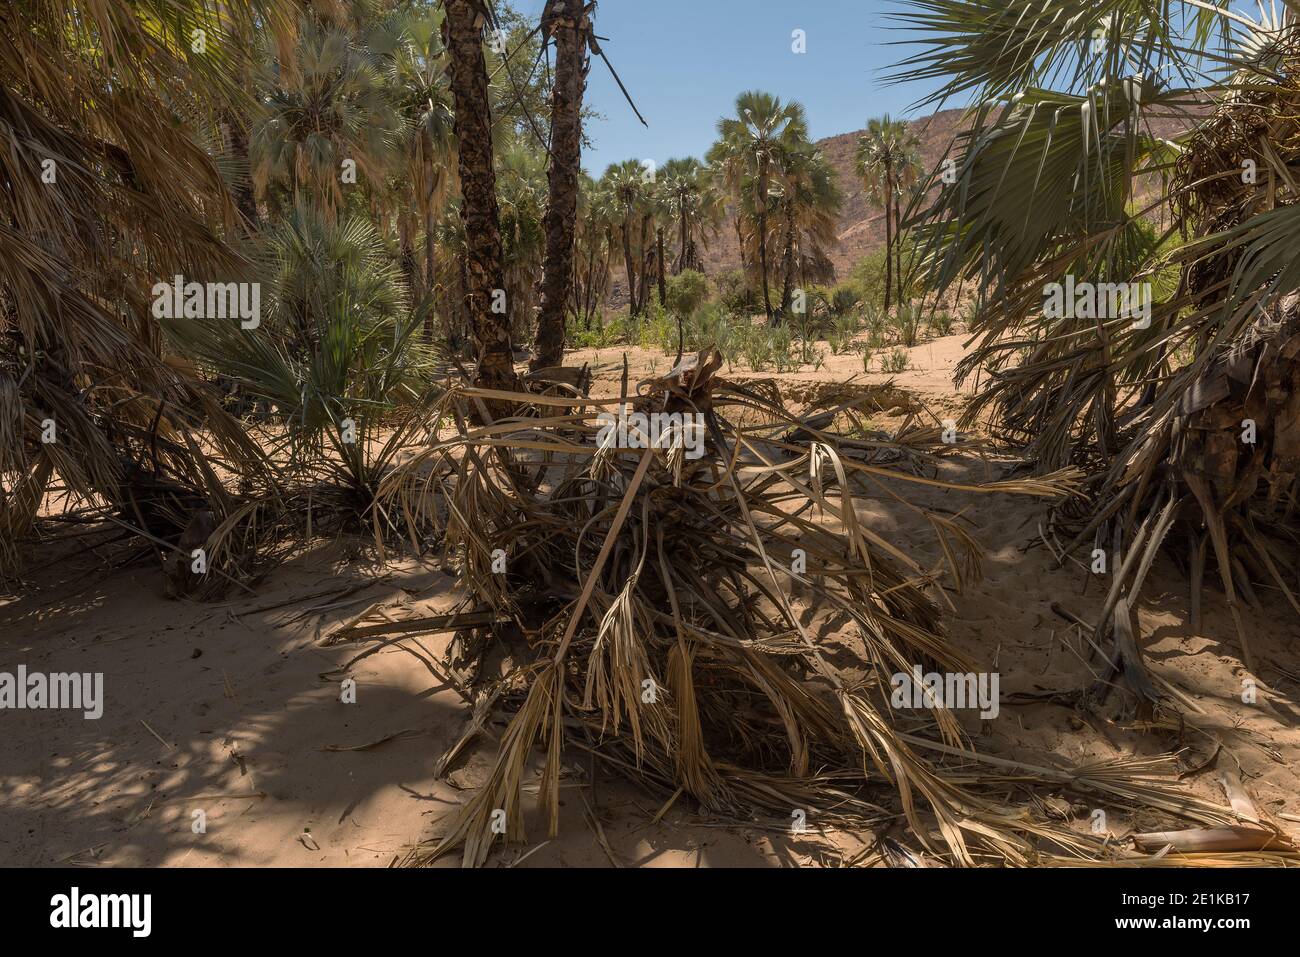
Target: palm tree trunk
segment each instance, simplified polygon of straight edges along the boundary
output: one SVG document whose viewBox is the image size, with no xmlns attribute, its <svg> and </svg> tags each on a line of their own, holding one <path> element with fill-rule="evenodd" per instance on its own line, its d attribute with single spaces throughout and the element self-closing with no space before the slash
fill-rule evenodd
<svg viewBox="0 0 1300 957">
<path fill-rule="evenodd" d="M 749 265 L 747 259 L 740 216 L 739 205 L 734 220 L 734 222 L 741 262 L 742 272 L 747 272 Z"/>
<path fill-rule="evenodd" d="M 657 268 L 658 300 L 661 307 L 665 306 L 666 300 L 665 260 L 664 239 L 664 231 L 662 226 L 656 225 L 657 251 Z"/>
<path fill-rule="evenodd" d="M 445 0 L 444 42 L 449 53 L 451 87 L 454 103 L 454 129 L 458 144 L 458 161 L 462 198 L 461 215 L 465 226 L 469 281 L 466 298 L 478 359 L 475 383 L 482 387 L 513 390 L 517 387 L 508 314 L 495 314 L 491 309 L 494 290 L 504 289 L 503 252 L 495 181 L 488 79 L 482 45 L 482 27 L 487 17 L 481 0 Z"/>
<path fill-rule="evenodd" d="M 648 299 L 650 249 L 649 244 L 649 216 L 642 215 L 638 251 L 640 255 L 639 260 L 640 273 L 639 277 L 638 314 L 644 316 Z"/>
<path fill-rule="evenodd" d="M 636 275 L 630 243 L 630 224 L 628 219 L 625 215 L 622 233 L 622 242 L 628 283 L 629 311 L 633 317 L 638 314 Z"/>
<path fill-rule="evenodd" d="M 887 314 L 890 307 L 893 281 L 893 245 L 892 218 L 890 214 L 890 192 L 887 188 L 884 207 L 886 231 L 886 269 L 887 273 L 885 287 L 884 310 Z"/>
<path fill-rule="evenodd" d="M 680 249 L 675 274 L 679 274 L 688 267 L 688 251 L 689 241 L 687 225 L 687 217 L 684 202 L 681 202 L 679 235 Z"/>
<path fill-rule="evenodd" d="M 783 257 L 783 284 L 781 306 L 781 311 L 783 315 L 790 311 L 792 303 L 794 271 L 795 222 L 792 215 L 787 218 L 787 227 L 785 239 L 785 249 Z"/>
<path fill-rule="evenodd" d="M 897 295 L 900 306 L 904 303 L 904 280 L 902 259 L 901 230 L 901 197 L 896 197 L 894 204 L 894 221 L 895 269 L 895 274 L 897 285 Z"/>
<path fill-rule="evenodd" d="M 229 142 L 229 148 L 238 177 L 234 190 L 234 197 L 237 207 L 245 219 L 249 236 L 254 233 L 258 225 L 258 213 L 253 190 L 251 167 L 249 159 L 249 145 L 247 132 L 239 115 L 232 110 L 224 112 L 223 124 L 226 128 Z"/>
<path fill-rule="evenodd" d="M 767 212 L 760 212 L 758 219 L 760 264 L 765 312 L 769 325 L 774 323 L 774 312 L 770 300 L 768 275 L 767 238 Z"/>
<path fill-rule="evenodd" d="M 566 306 L 572 286 L 573 260 L 581 153 L 581 108 L 586 77 L 585 36 L 587 22 L 580 0 L 548 0 L 542 16 L 544 30 L 548 28 L 556 44 L 555 76 L 552 94 L 551 163 L 548 173 L 548 204 L 543 224 L 546 240 L 541 310 L 539 314 L 536 353 L 532 365 L 534 370 L 560 365 L 563 360 Z M 576 16 L 567 13 L 566 6 L 577 7 Z"/>
<path fill-rule="evenodd" d="M 423 205 L 424 251 L 424 284 L 422 292 L 424 298 L 428 299 L 432 297 L 435 283 L 436 265 L 436 244 L 435 240 L 436 214 L 433 203 L 433 199 L 437 192 L 441 171 L 427 176 L 428 188 Z"/>
</svg>

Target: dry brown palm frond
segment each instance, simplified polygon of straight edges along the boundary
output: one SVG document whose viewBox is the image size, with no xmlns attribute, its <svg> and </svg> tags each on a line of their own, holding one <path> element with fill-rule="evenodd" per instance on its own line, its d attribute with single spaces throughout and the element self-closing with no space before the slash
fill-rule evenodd
<svg viewBox="0 0 1300 957">
<path fill-rule="evenodd" d="M 265 462 L 191 373 L 161 358 L 159 330 L 150 313 L 153 286 L 178 274 L 226 281 L 243 260 L 220 241 L 238 215 L 204 132 L 216 110 L 245 99 L 237 83 L 254 23 L 274 33 L 287 27 L 280 0 L 243 4 L 173 3 L 142 6 L 114 0 L 90 4 L 66 0 L 22 0 L 0 8 L 0 187 L 8 215 L 0 231 L 0 496 L 35 474 L 59 479 L 81 498 L 98 496 L 115 504 L 123 521 L 142 524 L 144 533 L 174 537 L 215 485 L 183 435 L 204 425 L 239 473 L 258 474 Z M 16 541 L 5 534 L 0 554 L 13 567 Z M 43 472 L 27 467 L 39 457 L 53 468 Z M 202 31 L 204 50 L 192 46 L 193 31 Z"/>
<path fill-rule="evenodd" d="M 919 663 L 955 672 L 976 669 L 945 640 L 937 604 L 938 578 L 874 530 L 859 514 L 856 497 L 872 482 L 962 486 L 866 463 L 871 450 L 840 448 L 834 434 L 822 433 L 808 446 L 772 439 L 801 423 L 776 400 L 733 388 L 716 377 L 717 363 L 700 355 L 644 390 L 632 403 L 642 413 L 700 411 L 709 437 L 702 457 L 685 458 L 681 449 L 630 449 L 598 444 L 601 400 L 454 389 L 442 399 L 456 431 L 387 476 L 376 500 L 404 519 L 414 539 L 440 534 L 461 574 L 467 606 L 488 609 L 526 639 L 530 656 L 500 688 L 510 723 L 488 781 L 453 818 L 436 847 L 412 852 L 416 864 L 460 847 L 465 864 L 482 864 L 497 837 L 523 838 L 522 790 L 535 746 L 545 750 L 540 783 L 541 809 L 553 832 L 565 749 L 585 750 L 666 797 L 681 791 L 715 814 L 786 823 L 800 810 L 812 826 L 871 827 L 886 804 L 902 813 L 927 852 L 954 864 L 1032 863 L 1042 842 L 1085 856 L 1097 846 L 979 789 L 980 782 L 921 747 L 929 744 L 965 756 L 965 736 L 957 716 L 937 703 L 903 733 L 889 694 L 890 677 Z M 952 555 L 954 576 L 972 574 L 974 539 L 942 516 L 935 526 Z M 538 414 L 470 428 L 469 408 L 489 397 Z M 824 631 L 830 616 L 842 616 L 841 638 L 858 656 L 850 670 L 830 663 Z M 1056 497 L 1069 491 L 1073 478 L 997 483 L 996 491 Z M 738 406 L 769 416 L 761 426 L 735 427 L 725 413 Z M 1141 803 L 1143 790 L 1117 771 L 1110 791 Z M 1019 778 L 1059 790 L 1063 773 L 1045 770 Z"/>
</svg>

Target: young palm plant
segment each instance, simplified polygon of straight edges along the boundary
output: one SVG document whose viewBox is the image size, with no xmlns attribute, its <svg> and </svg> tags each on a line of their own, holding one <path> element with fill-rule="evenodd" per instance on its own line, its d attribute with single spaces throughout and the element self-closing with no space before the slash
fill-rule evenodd
<svg viewBox="0 0 1300 957">
<path fill-rule="evenodd" d="M 420 323 L 410 309 L 400 268 L 392 261 L 369 221 L 359 216 L 339 221 L 301 201 L 290 216 L 264 238 L 260 258 L 267 298 L 265 314 L 258 328 L 245 330 L 237 324 L 178 319 L 165 322 L 170 338 L 185 355 L 238 384 L 242 392 L 266 405 L 273 447 L 271 454 L 297 482 L 344 489 L 358 517 L 369 508 L 375 489 L 401 446 L 421 424 L 428 355 L 419 340 Z"/>
</svg>

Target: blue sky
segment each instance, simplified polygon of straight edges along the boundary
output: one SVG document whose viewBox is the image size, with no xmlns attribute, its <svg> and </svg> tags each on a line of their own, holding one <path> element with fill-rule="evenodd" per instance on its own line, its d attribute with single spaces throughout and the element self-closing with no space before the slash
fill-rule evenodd
<svg viewBox="0 0 1300 957">
<path fill-rule="evenodd" d="M 885 84 L 883 75 L 910 50 L 892 43 L 907 35 L 886 22 L 885 13 L 899 8 L 890 0 L 600 0 L 596 18 L 596 33 L 609 39 L 602 45 L 650 126 L 641 127 L 604 64 L 597 59 L 592 64 L 586 102 L 605 117 L 588 128 L 594 147 L 583 155 L 583 166 L 598 176 L 608 164 L 630 158 L 661 163 L 674 156 L 702 155 L 714 141 L 717 119 L 731 112 L 737 93 L 755 88 L 804 103 L 813 139 L 861 129 L 868 118 L 887 112 L 899 115 L 928 90 L 918 86 Z M 545 0 L 516 0 L 514 7 L 530 17 L 539 16 Z M 807 53 L 792 53 L 792 31 L 805 30 Z"/>
</svg>

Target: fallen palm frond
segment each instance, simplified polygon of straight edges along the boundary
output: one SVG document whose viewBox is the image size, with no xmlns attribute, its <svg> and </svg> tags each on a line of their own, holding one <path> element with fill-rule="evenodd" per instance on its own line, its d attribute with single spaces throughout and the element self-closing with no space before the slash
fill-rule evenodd
<svg viewBox="0 0 1300 957">
<path fill-rule="evenodd" d="M 417 863 L 461 846 L 466 865 L 483 863 L 497 837 L 524 838 L 522 795 L 533 747 L 545 749 L 539 800 L 552 834 L 558 825 L 558 792 L 566 748 L 587 750 L 623 773 L 668 795 L 683 791 L 712 813 L 744 818 L 861 828 L 900 812 L 927 853 L 956 864 L 1031 862 L 1041 840 L 1086 856 L 1099 844 L 980 791 L 980 780 L 924 755 L 930 745 L 965 755 L 963 730 L 954 713 L 934 702 L 905 735 L 890 701 L 890 677 L 918 664 L 967 673 L 975 668 L 945 640 L 935 598 L 946 575 L 958 586 L 977 560 L 977 545 L 952 519 L 933 524 L 949 562 L 929 570 L 858 515 L 862 494 L 898 481 L 964 487 L 865 462 L 870 451 L 841 449 L 835 436 L 817 429 L 805 445 L 783 440 L 793 428 L 809 424 L 769 399 L 714 378 L 721 357 L 689 359 L 630 402 L 639 413 L 699 412 L 708 433 L 702 456 L 688 459 L 683 448 L 623 448 L 601 432 L 598 411 L 623 400 L 516 395 L 469 388 L 449 390 L 442 403 L 456 431 L 386 476 L 376 500 L 407 527 L 415 543 L 436 531 L 459 569 L 467 608 L 495 615 L 499 623 L 459 641 L 467 649 L 511 643 L 514 667 L 494 687 L 511 716 L 489 778 L 451 821 L 436 849 L 412 858 Z M 472 427 L 470 412 L 488 400 L 505 400 L 536 415 Z M 997 492 L 1058 497 L 1072 488 L 1069 474 L 1027 483 L 998 482 Z M 1111 799 L 1144 802 L 1150 793 L 1122 772 L 1112 773 Z M 1061 788 L 1067 773 L 1019 773 L 1015 779 Z M 727 414 L 763 411 L 769 421 L 737 428 Z M 1177 815 L 1183 806 L 1171 789 L 1165 806 Z M 852 665 L 831 664 L 848 650 Z M 1208 813 L 1208 824 L 1231 821 Z"/>
</svg>

